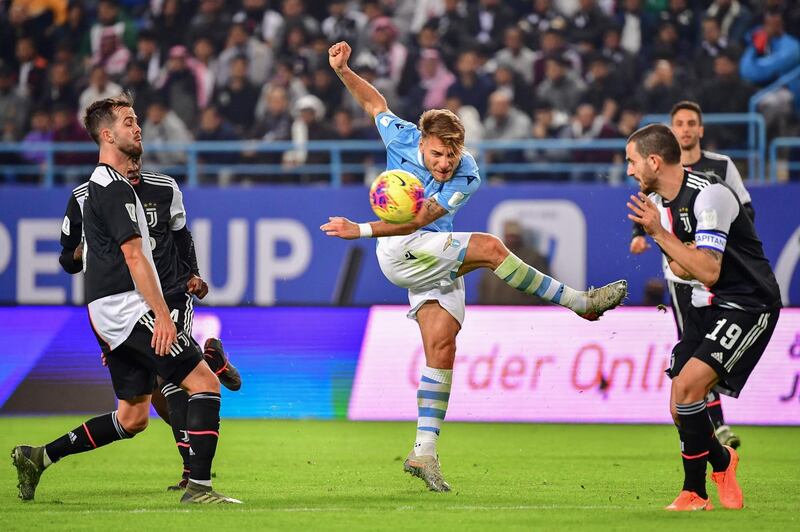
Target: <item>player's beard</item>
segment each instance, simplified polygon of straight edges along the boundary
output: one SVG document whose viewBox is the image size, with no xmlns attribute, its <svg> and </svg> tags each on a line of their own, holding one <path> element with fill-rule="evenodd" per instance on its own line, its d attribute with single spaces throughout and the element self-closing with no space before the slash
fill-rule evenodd
<svg viewBox="0 0 800 532">
<path fill-rule="evenodd" d="M 131 140 L 126 142 L 122 142 L 121 139 L 117 139 L 118 150 L 129 158 L 140 158 L 143 152 L 143 149 L 141 141 Z"/>
<path fill-rule="evenodd" d="M 694 149 L 697 145 L 699 141 L 699 138 L 694 138 L 687 144 L 681 144 L 680 147 L 682 151 L 689 151 Z"/>
</svg>

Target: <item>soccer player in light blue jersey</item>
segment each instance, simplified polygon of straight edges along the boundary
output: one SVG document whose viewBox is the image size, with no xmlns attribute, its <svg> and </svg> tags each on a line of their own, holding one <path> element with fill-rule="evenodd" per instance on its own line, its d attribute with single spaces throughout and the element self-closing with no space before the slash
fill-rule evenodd
<svg viewBox="0 0 800 532">
<path fill-rule="evenodd" d="M 456 349 L 456 337 L 464 320 L 465 306 L 464 274 L 480 268 L 490 268 L 511 287 L 569 308 L 587 320 L 596 320 L 606 311 L 619 305 L 627 295 L 627 283 L 623 279 L 597 289 L 578 291 L 540 272 L 511 253 L 497 237 L 484 233 L 453 232 L 453 218 L 481 185 L 479 170 L 473 156 L 464 150 L 464 128 L 457 116 L 448 110 L 427 110 L 421 117 L 418 125 L 400 119 L 389 110 L 385 99 L 373 86 L 353 72 L 347 64 L 352 49 L 346 42 L 340 42 L 329 48 L 329 63 L 354 98 L 374 119 L 387 150 L 387 169 L 401 169 L 416 175 L 425 186 L 425 203 L 412 221 L 404 224 L 392 224 L 380 221 L 359 224 L 342 217 L 332 217 L 320 227 L 327 235 L 348 239 L 377 237 L 377 257 L 384 275 L 393 283 L 408 290 L 411 309 L 407 316 L 417 321 L 421 332 L 426 359 L 418 390 L 418 418 L 416 442 L 404 463 L 404 470 L 423 479 L 431 491 L 449 491 L 450 487 L 441 474 L 436 445 L 449 400 Z"/>
</svg>

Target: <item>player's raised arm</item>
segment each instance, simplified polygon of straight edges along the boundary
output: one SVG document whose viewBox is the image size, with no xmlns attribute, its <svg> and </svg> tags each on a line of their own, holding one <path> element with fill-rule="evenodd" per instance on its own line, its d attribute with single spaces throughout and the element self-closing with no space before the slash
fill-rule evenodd
<svg viewBox="0 0 800 532">
<path fill-rule="evenodd" d="M 329 64 L 359 105 L 374 118 L 379 114 L 388 110 L 387 102 L 377 89 L 350 69 L 348 65 L 348 60 L 352 51 L 350 46 L 346 42 L 342 41 L 332 45 L 329 49 Z"/>
<path fill-rule="evenodd" d="M 449 212 L 443 207 L 439 203 L 434 197 L 427 199 L 412 221 L 400 224 L 388 223 L 381 220 L 359 224 L 342 217 L 331 217 L 328 222 L 319 228 L 329 236 L 334 236 L 346 239 L 407 235 L 411 234 L 419 229 L 428 225 Z"/>
</svg>

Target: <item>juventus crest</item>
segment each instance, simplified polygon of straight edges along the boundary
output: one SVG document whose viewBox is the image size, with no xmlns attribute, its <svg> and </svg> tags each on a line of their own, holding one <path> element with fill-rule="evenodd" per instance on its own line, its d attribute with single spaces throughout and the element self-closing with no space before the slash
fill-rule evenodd
<svg viewBox="0 0 800 532">
<path fill-rule="evenodd" d="M 153 204 L 145 204 L 144 209 L 146 216 L 147 223 L 149 227 L 154 228 L 156 227 L 158 219 L 157 214 L 157 207 Z"/>
<path fill-rule="evenodd" d="M 679 216 L 681 221 L 683 224 L 684 229 L 687 233 L 691 233 L 692 229 L 688 210 L 681 207 Z"/>
</svg>

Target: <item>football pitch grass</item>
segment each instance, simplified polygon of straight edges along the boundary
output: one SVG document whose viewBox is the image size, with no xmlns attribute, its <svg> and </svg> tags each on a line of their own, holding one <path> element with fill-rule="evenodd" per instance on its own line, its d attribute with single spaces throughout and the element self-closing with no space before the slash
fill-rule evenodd
<svg viewBox="0 0 800 532">
<path fill-rule="evenodd" d="M 0 466 L 0 526 L 4 530 L 328 530 L 628 530 L 800 530 L 800 428 L 736 427 L 743 440 L 739 477 L 745 496 L 745 510 L 735 511 L 720 509 L 713 484 L 708 486 L 715 506 L 714 511 L 675 514 L 661 509 L 679 493 L 682 477 L 676 431 L 670 426 L 557 425 L 445 423 L 439 448 L 445 476 L 453 488 L 452 493 L 427 492 L 422 481 L 402 472 L 402 464 L 414 437 L 414 423 L 361 423 L 338 421 L 223 420 L 221 441 L 214 466 L 215 488 L 246 503 L 241 506 L 188 506 L 177 504 L 181 494 L 164 489 L 178 478 L 181 464 L 167 425 L 155 418 L 149 429 L 134 439 L 64 459 L 44 473 L 34 502 L 24 503 L 17 498 L 16 475 L 9 456 L 12 446 L 21 443 L 43 444 L 84 421 L 82 417 L 11 418 L 0 418 L 0 448 L 5 455 L 5 465 Z"/>
</svg>

